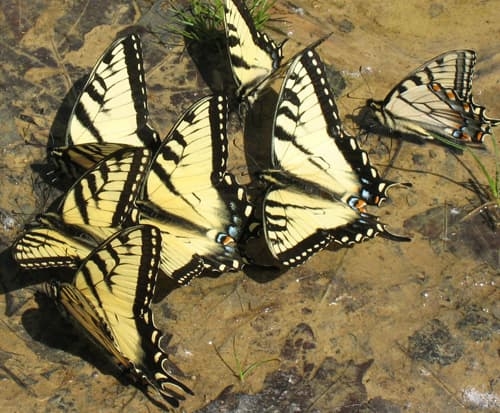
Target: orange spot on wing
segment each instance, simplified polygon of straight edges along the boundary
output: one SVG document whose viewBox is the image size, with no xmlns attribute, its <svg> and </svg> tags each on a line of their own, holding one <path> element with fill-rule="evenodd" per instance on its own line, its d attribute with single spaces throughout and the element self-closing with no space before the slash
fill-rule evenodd
<svg viewBox="0 0 500 413">
<path fill-rule="evenodd" d="M 358 199 L 355 205 L 354 205 L 356 209 L 359 209 L 357 210 L 363 213 L 365 213 L 367 212 L 366 208 L 367 204 L 364 200 L 360 199 Z"/>
<path fill-rule="evenodd" d="M 463 140 L 468 142 L 472 141 L 472 139 L 470 135 L 465 133 L 462 133 L 461 138 Z"/>
<path fill-rule="evenodd" d="M 226 235 L 222 241 L 222 243 L 225 247 L 226 246 L 230 244 L 235 242 L 234 238 L 233 238 L 228 235 Z"/>
<path fill-rule="evenodd" d="M 475 136 L 474 139 L 474 140 L 478 142 L 482 142 L 484 136 L 484 132 L 482 131 L 478 131 Z"/>
</svg>

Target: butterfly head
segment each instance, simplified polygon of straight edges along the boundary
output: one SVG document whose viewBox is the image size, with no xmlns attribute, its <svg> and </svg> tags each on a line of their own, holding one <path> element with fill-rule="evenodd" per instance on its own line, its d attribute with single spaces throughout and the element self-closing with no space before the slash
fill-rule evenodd
<svg viewBox="0 0 500 413">
<path fill-rule="evenodd" d="M 377 118 L 382 115 L 382 114 L 384 110 L 384 102 L 382 101 L 377 101 L 373 99 L 369 99 L 366 101 L 366 105 L 372 112 Z"/>
<path fill-rule="evenodd" d="M 394 119 L 386 109 L 386 101 L 379 101 L 371 99 L 368 99 L 366 104 L 369 109 L 369 113 L 371 128 L 375 129 L 381 125 L 392 130 L 396 129 L 396 125 Z"/>
</svg>

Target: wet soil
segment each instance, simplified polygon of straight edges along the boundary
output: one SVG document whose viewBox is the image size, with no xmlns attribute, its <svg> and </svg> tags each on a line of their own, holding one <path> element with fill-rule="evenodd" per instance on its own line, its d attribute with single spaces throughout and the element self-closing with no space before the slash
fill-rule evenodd
<svg viewBox="0 0 500 413">
<path fill-rule="evenodd" d="M 249 268 L 244 272 L 197 279 L 189 287 L 177 289 L 155 305 L 156 322 L 171 338 L 167 347 L 180 374 L 196 393 L 181 405 L 185 412 L 371 412 L 498 411 L 500 407 L 500 346 L 499 235 L 481 213 L 462 219 L 482 203 L 469 183 L 473 174 L 483 185 L 485 181 L 469 154 L 458 154 L 438 145 L 370 131 L 359 138 L 374 164 L 388 179 L 412 183 L 412 188 L 393 188 L 390 201 L 373 210 L 394 232 L 412 236 L 412 243 L 398 243 L 378 238 L 349 249 L 321 252 L 301 267 L 281 273 L 265 268 Z M 216 77 L 202 76 L 183 45 L 166 31 L 167 3 L 112 1 L 62 2 L 47 0 L 28 3 L 7 1 L 0 4 L 0 80 L 0 219 L 1 335 L 0 356 L 1 400 L 5 411 L 160 411 L 138 389 L 125 385 L 113 368 L 61 318 L 51 302 L 34 294 L 34 286 L 53 275 L 18 272 L 7 248 L 35 214 L 43 211 L 57 194 L 40 176 L 47 146 L 62 128 L 53 122 L 64 98 L 117 35 L 131 25 L 144 24 L 154 33 L 144 32 L 145 62 L 152 124 L 165 135 L 179 114 L 198 98 L 211 92 L 204 80 Z M 406 74 L 430 58 L 452 48 L 474 48 L 479 56 L 473 90 L 476 102 L 486 106 L 491 117 L 500 117 L 500 10 L 495 2 L 429 1 L 298 1 L 277 1 L 272 14 L 281 19 L 270 23 L 266 30 L 277 42 L 289 37 L 284 49 L 287 57 L 328 32 L 334 33 L 318 50 L 333 74 L 341 75 L 345 88 L 337 87 L 340 114 L 347 128 L 356 134 L 366 98 L 380 99 Z M 266 146 L 265 125 L 271 121 L 272 112 L 265 100 L 256 109 L 244 138 L 238 118 L 231 121 L 231 171 L 243 182 L 249 182 L 251 172 L 262 166 L 263 158 L 247 149 Z M 490 171 L 496 161 L 490 140 L 479 154 Z"/>
</svg>

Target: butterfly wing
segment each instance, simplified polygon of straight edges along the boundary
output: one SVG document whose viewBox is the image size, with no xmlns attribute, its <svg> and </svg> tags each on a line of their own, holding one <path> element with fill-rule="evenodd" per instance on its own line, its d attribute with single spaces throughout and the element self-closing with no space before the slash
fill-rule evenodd
<svg viewBox="0 0 500 413">
<path fill-rule="evenodd" d="M 99 143 L 96 142 L 56 148 L 49 150 L 49 157 L 54 163 L 57 169 L 62 171 L 66 175 L 73 179 L 79 179 L 84 172 L 92 168 L 96 164 L 113 153 L 128 146 L 120 143 L 105 142 Z"/>
<path fill-rule="evenodd" d="M 141 217 L 141 224 L 146 224 L 155 226 L 161 231 L 162 239 L 160 269 L 166 276 L 174 280 L 181 285 L 186 285 L 194 278 L 201 274 L 205 268 L 203 260 L 200 255 L 204 252 L 200 245 L 210 244 L 210 240 L 202 235 L 198 232 L 189 230 L 182 226 L 159 218 Z"/>
<path fill-rule="evenodd" d="M 154 292 L 160 258 L 161 236 L 159 230 L 152 226 L 140 225 L 122 230 L 108 239 L 89 254 L 76 273 L 73 284 L 64 284 L 53 283 L 49 290 L 50 294 L 58 303 L 94 341 L 106 349 L 116 362 L 130 374 L 137 382 L 154 386 L 168 402 L 175 406 L 179 405 L 178 401 L 184 399 L 183 393 L 193 394 L 190 389 L 167 372 L 168 356 L 162 349 L 160 344 L 163 334 L 155 326 L 152 312 L 150 307 Z"/>
<path fill-rule="evenodd" d="M 327 227 L 347 224 L 351 221 L 356 219 L 358 214 L 344 203 L 325 200 L 319 197 L 312 197 L 308 194 L 289 186 L 288 188 L 271 188 L 266 195 L 263 207 L 266 242 L 273 256 L 284 265 L 289 266 L 299 265 L 307 260 L 315 253 L 328 246 L 332 240 Z"/>
<path fill-rule="evenodd" d="M 81 261 L 88 255 L 95 245 L 90 240 L 79 237 L 75 234 L 70 235 L 53 224 L 52 222 L 48 223 L 46 219 L 42 216 L 42 225 L 27 230 L 20 238 L 16 240 L 12 247 L 12 253 L 15 260 L 22 269 L 36 269 L 60 267 L 68 267 L 76 269 Z M 49 217 L 51 215 L 46 215 L 45 218 Z"/>
<path fill-rule="evenodd" d="M 115 41 L 101 57 L 95 66 L 88 79 L 74 106 L 69 121 L 67 133 L 67 145 L 101 142 L 109 142 L 125 144 L 136 146 L 156 147 L 159 139 L 156 133 L 148 124 L 148 115 L 147 98 L 141 44 L 139 36 L 135 33 Z"/>
<path fill-rule="evenodd" d="M 461 100 L 467 101 L 470 99 L 474 66 L 476 62 L 476 53 L 472 50 L 453 50 L 444 53 L 428 61 L 415 70 L 401 83 L 403 84 L 407 81 L 412 82 L 416 85 L 427 85 L 433 82 L 439 83 L 445 88 L 455 90 Z M 411 82 L 406 86 L 411 87 Z M 396 93 L 395 88 L 391 93 Z"/>
<path fill-rule="evenodd" d="M 248 100 L 250 104 L 255 101 L 260 91 L 268 84 L 264 81 L 279 67 L 283 57 L 281 45 L 277 45 L 264 33 L 257 31 L 250 12 L 241 0 L 224 0 L 224 18 L 228 50 L 234 79 L 237 86 L 237 93 L 240 98 Z"/>
<path fill-rule="evenodd" d="M 353 194 L 357 194 L 369 204 L 378 205 L 387 198 L 387 191 L 394 183 L 382 179 L 375 168 L 371 165 L 367 153 L 360 148 L 356 140 L 343 131 L 333 93 L 325 74 L 325 68 L 318 54 L 312 49 L 306 49 L 302 54 L 297 56 L 290 66 L 280 92 L 274 118 L 272 151 L 274 167 L 282 170 L 298 179 L 319 185 L 328 193 L 345 200 Z"/>
<path fill-rule="evenodd" d="M 382 180 L 375 169 L 370 165 L 367 154 L 360 149 L 355 139 L 349 136 L 343 131 L 332 91 L 324 73 L 324 67 L 317 53 L 311 49 L 307 49 L 291 63 L 278 98 L 273 128 L 272 155 L 273 169 L 261 174 L 271 185 L 264 199 L 263 213 L 264 231 L 266 242 L 273 256 L 283 264 L 289 266 L 299 265 L 332 242 L 342 245 L 350 245 L 373 237 L 380 233 L 392 237 L 376 219 L 365 212 L 366 202 L 377 205 L 385 198 L 387 189 L 393 184 Z"/>
<path fill-rule="evenodd" d="M 311 76 L 311 71 L 314 75 L 315 53 L 309 50 L 292 62 L 281 89 L 275 113 L 273 129 L 272 146 L 273 166 L 305 181 L 318 182 L 340 198 L 347 192 L 356 193 L 359 189 L 359 182 L 356 175 L 335 143 L 335 138 L 343 134 L 333 95 L 329 96 L 330 90 L 317 82 Z M 317 87 L 323 88 L 318 95 Z M 320 95 L 325 97 L 320 101 Z M 328 108 L 321 105 L 326 103 Z"/>
<path fill-rule="evenodd" d="M 97 240 L 102 240 L 108 237 L 119 228 L 138 221 L 137 208 L 135 202 L 138 195 L 150 161 L 150 150 L 145 148 L 124 148 L 103 159 L 94 167 L 86 172 L 68 191 L 60 205 L 60 213 L 65 224 L 77 227 L 93 236 Z"/>
<path fill-rule="evenodd" d="M 182 117 L 164 141 L 155 155 L 146 181 L 141 203 L 141 210 L 146 217 L 166 222 L 173 221 L 197 233 L 200 244 L 212 246 L 207 250 L 195 251 L 198 255 L 206 254 L 207 260 L 228 254 L 233 256 L 228 260 L 232 264 L 240 263 L 236 249 L 228 247 L 236 242 L 241 234 L 243 225 L 251 210 L 244 190 L 226 170 L 227 154 L 227 139 L 226 135 L 227 105 L 225 98 L 221 96 L 205 97 L 193 105 Z M 178 227 L 174 224 L 170 233 Z M 210 243 L 201 240 L 208 237 Z M 221 263 L 223 269 L 226 264 Z"/>
<path fill-rule="evenodd" d="M 392 89 L 383 101 L 368 100 L 368 104 L 382 124 L 390 129 L 405 133 L 417 135 L 427 139 L 434 139 L 434 135 L 462 142 L 482 143 L 485 134 L 490 133 L 490 126 L 497 124 L 499 120 L 487 118 L 484 114 L 484 107 L 473 104 L 471 91 L 473 71 L 476 60 L 475 52 L 471 50 L 454 50 L 442 54 L 423 64 Z"/>
</svg>

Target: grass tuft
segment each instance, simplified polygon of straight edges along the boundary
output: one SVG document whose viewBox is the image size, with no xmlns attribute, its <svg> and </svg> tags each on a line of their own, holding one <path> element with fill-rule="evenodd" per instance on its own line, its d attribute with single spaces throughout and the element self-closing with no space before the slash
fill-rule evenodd
<svg viewBox="0 0 500 413">
<path fill-rule="evenodd" d="M 224 34 L 224 9 L 223 0 L 192 0 L 189 7 L 183 8 L 173 7 L 174 13 L 176 17 L 175 24 L 168 28 L 171 32 L 181 35 L 189 41 L 202 43 L 218 41 Z M 247 5 L 256 27 L 260 31 L 270 18 L 270 10 L 273 6 L 276 0 L 250 0 Z"/>
<path fill-rule="evenodd" d="M 500 153 L 498 143 L 493 135 L 488 135 L 491 139 L 493 148 L 495 163 L 492 170 L 488 169 L 476 152 L 471 147 L 460 144 L 437 135 L 433 135 L 435 139 L 447 146 L 454 148 L 471 155 L 485 179 L 486 183 L 481 185 L 479 181 L 473 176 L 473 180 L 479 184 L 478 189 L 481 193 L 477 194 L 486 201 L 472 211 L 467 214 L 463 219 L 466 219 L 477 213 L 485 212 L 494 209 L 490 217 L 493 222 L 493 228 L 496 229 L 500 224 L 496 217 L 500 208 Z"/>
</svg>

